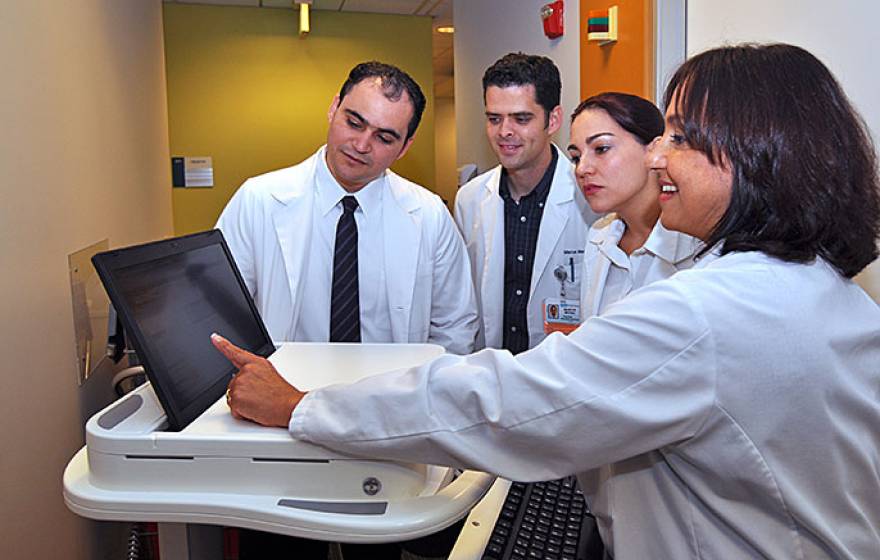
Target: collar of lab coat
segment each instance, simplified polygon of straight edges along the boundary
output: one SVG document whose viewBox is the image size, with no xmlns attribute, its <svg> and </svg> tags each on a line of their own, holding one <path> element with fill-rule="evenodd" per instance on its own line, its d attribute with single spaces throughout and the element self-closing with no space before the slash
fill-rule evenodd
<svg viewBox="0 0 880 560">
<path fill-rule="evenodd" d="M 659 220 L 658 220 L 644 245 L 646 249 L 656 255 L 660 258 L 674 265 L 692 257 L 696 252 L 701 244 L 698 240 L 686 234 L 669 230 L 664 227 Z"/>
<path fill-rule="evenodd" d="M 393 340 L 407 340 L 421 238 L 421 204 L 415 192 L 408 188 L 404 179 L 390 171 L 385 171 L 387 193 L 383 193 L 383 240 L 385 255 L 394 257 L 395 274 L 386 274 L 388 300 L 391 312 Z M 316 153 L 300 164 L 284 170 L 287 176 L 274 187 L 270 194 L 283 206 L 273 212 L 273 220 L 287 275 L 288 283 L 294 307 L 292 321 L 292 330 L 297 326 L 301 299 L 297 291 L 301 283 L 311 241 L 312 223 L 312 209 L 316 169 L 324 155 L 326 146 L 322 146 Z"/>
<path fill-rule="evenodd" d="M 567 157 L 555 144 L 551 144 L 558 156 L 552 182 L 546 201 L 540 227 L 531 281 L 529 296 L 531 298 L 549 261 L 558 240 L 565 228 L 570 215 L 569 204 L 575 203 L 575 186 L 572 166 Z M 484 244 L 489 254 L 488 270 L 503 271 L 504 263 L 504 232 L 503 221 L 504 203 L 499 193 L 501 173 L 502 169 L 500 165 L 491 170 L 483 183 L 484 195 L 481 202 L 481 221 L 488 226 L 483 228 Z M 483 278 L 483 306 L 503 305 L 503 290 L 497 287 L 504 284 L 494 281 L 495 274 L 486 274 Z"/>
<path fill-rule="evenodd" d="M 668 230 L 658 220 L 648 237 L 643 246 L 644 250 L 673 265 L 677 264 L 693 256 L 697 250 L 700 242 L 692 237 L 682 233 Z M 626 257 L 619 248 L 619 243 L 625 231 L 625 225 L 615 212 L 604 217 L 591 228 L 588 235 L 589 242 L 595 244 L 602 253 L 618 266 L 626 266 L 621 260 Z"/>
<path fill-rule="evenodd" d="M 571 163 L 566 156 L 556 145 L 551 143 L 551 147 L 557 152 L 557 160 L 550 191 L 547 198 L 547 206 L 554 204 L 561 204 L 572 200 L 574 195 L 572 190 L 568 189 L 553 188 L 553 185 L 558 184 L 563 177 L 574 174 L 571 168 Z M 492 169 L 488 178 L 483 184 L 483 188 L 496 197 L 501 201 L 499 190 L 502 170 L 502 166 L 499 165 Z"/>
</svg>

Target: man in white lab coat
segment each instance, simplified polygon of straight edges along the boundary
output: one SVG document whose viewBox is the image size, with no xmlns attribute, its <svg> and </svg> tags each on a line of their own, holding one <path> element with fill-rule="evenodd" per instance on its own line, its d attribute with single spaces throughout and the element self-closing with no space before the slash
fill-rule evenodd
<svg viewBox="0 0 880 560">
<path fill-rule="evenodd" d="M 551 136 L 559 130 L 563 117 L 560 105 L 561 83 L 558 69 L 549 58 L 512 52 L 488 68 L 483 77 L 487 137 L 501 164 L 471 180 L 460 189 L 455 200 L 455 219 L 464 237 L 472 269 L 482 321 L 476 347 L 504 348 L 516 353 L 534 347 L 550 332 L 572 330 L 580 321 L 581 266 L 588 228 L 596 217 L 577 188 L 570 161 L 551 141 Z M 558 311 L 552 317 L 546 313 L 551 309 Z"/>
<path fill-rule="evenodd" d="M 273 341 L 438 343 L 451 353 L 465 354 L 473 350 L 479 320 L 465 247 L 449 212 L 439 197 L 387 169 L 408 151 L 425 106 L 425 98 L 415 80 L 398 68 L 375 61 L 356 65 L 330 106 L 327 144 L 300 164 L 248 179 L 230 200 L 218 222 Z M 242 532 L 242 554 L 257 558 L 279 555 L 293 548 L 309 557 L 326 558 L 326 545 Z M 345 557 L 398 558 L 397 547 L 343 547 Z"/>
<path fill-rule="evenodd" d="M 334 233 L 343 210 L 342 197 L 353 195 L 359 203 L 354 211 L 357 234 L 361 336 L 363 342 L 432 342 L 454 353 L 468 353 L 473 347 L 477 321 L 472 284 L 462 241 L 448 212 L 438 196 L 386 169 L 409 150 L 426 101 L 418 85 L 407 74 L 389 65 L 368 62 L 355 67 L 330 107 L 327 144 L 302 163 L 247 180 L 228 203 L 216 225 L 221 229 L 274 341 L 329 341 L 334 255 Z"/>
</svg>

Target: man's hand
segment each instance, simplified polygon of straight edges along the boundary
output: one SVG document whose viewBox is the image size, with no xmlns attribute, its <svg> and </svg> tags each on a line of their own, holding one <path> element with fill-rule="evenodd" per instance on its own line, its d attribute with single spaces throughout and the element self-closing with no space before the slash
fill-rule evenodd
<svg viewBox="0 0 880 560">
<path fill-rule="evenodd" d="M 212 334 L 211 339 L 214 346 L 239 370 L 230 383 L 227 393 L 227 402 L 234 417 L 246 419 L 267 426 L 287 427 L 293 410 L 306 393 L 301 392 L 284 380 L 269 361 L 234 345 L 220 335 Z"/>
</svg>

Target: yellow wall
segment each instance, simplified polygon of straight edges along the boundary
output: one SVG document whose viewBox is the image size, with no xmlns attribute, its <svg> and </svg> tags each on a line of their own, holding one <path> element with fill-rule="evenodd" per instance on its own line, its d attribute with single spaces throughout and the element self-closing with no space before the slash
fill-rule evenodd
<svg viewBox="0 0 880 560">
<path fill-rule="evenodd" d="M 172 189 L 175 234 L 209 229 L 232 194 L 247 177 L 297 163 L 313 153 L 326 139 L 328 107 L 352 66 L 362 61 L 374 59 L 400 66 L 414 77 L 429 100 L 414 144 L 406 156 L 392 167 L 396 172 L 433 190 L 435 177 L 433 86 L 431 64 L 431 21 L 428 17 L 312 11 L 312 33 L 305 39 L 298 38 L 298 17 L 294 10 L 173 4 L 165 3 L 164 14 L 170 143 L 172 156 L 212 156 L 214 168 L 214 187 L 209 189 Z"/>
<path fill-rule="evenodd" d="M 456 162 L 456 146 L 455 105 L 454 98 L 450 97 L 435 98 L 435 147 L 436 167 L 435 192 L 445 200 L 451 211 L 458 187 L 458 176 Z"/>
</svg>

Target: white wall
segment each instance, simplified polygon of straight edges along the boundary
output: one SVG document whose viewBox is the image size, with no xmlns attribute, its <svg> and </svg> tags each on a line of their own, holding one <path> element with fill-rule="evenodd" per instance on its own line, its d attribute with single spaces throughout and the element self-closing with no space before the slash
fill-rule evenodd
<svg viewBox="0 0 880 560">
<path fill-rule="evenodd" d="M 876 71 L 877 23 L 880 19 L 880 2 L 869 2 L 862 0 L 843 0 L 832 5 L 820 0 L 740 0 L 733 2 L 726 0 L 702 0 L 688 2 L 687 29 L 687 46 L 689 55 L 726 43 L 736 43 L 746 41 L 770 41 L 791 43 L 808 49 L 828 66 L 835 74 L 871 129 L 875 142 L 880 142 L 880 73 Z M 875 300 L 880 301 L 880 263 L 875 262 L 856 279 L 871 293 Z"/>
<path fill-rule="evenodd" d="M 505 54 L 516 51 L 546 56 L 553 60 L 559 68 L 562 79 L 562 94 L 561 103 L 565 117 L 563 126 L 555 138 L 558 143 L 567 145 L 569 133 L 568 116 L 580 101 L 580 65 L 578 12 L 580 3 L 576 0 L 565 1 L 563 37 L 551 40 L 544 35 L 542 21 L 538 12 L 549 0 L 454 0 L 454 18 L 456 137 L 457 165 L 470 162 L 477 163 L 481 172 L 497 164 L 497 160 L 487 142 L 481 80 L 486 68 Z"/>
<path fill-rule="evenodd" d="M 99 404 L 95 395 L 108 393 L 106 377 L 78 386 L 67 255 L 107 237 L 116 246 L 160 237 L 171 233 L 170 173 L 160 1 L 80 0 L 76 2 L 30 0 L 0 3 L 0 160 L 0 264 L 0 427 L 0 478 L 4 492 L 0 501 L 0 557 L 5 560 L 59 558 L 90 560 L 107 557 L 125 543 L 104 537 L 120 527 L 86 521 L 68 511 L 62 500 L 62 470 L 69 459 L 83 443 L 84 418 Z"/>
</svg>

